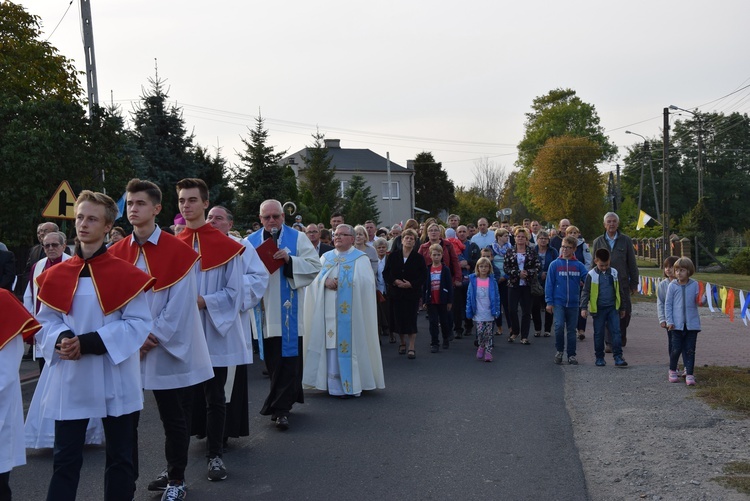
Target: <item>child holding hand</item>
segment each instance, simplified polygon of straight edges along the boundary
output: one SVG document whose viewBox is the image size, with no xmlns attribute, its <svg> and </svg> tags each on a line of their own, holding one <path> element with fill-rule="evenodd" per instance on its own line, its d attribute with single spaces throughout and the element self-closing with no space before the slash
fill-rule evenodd
<svg viewBox="0 0 750 501">
<path fill-rule="evenodd" d="M 674 266 L 675 280 L 669 284 L 665 304 L 665 309 L 667 328 L 671 333 L 670 364 L 668 376 L 669 382 L 678 382 L 677 364 L 681 354 L 684 363 L 686 375 L 686 384 L 691 387 L 696 384 L 694 374 L 695 352 L 698 333 L 701 329 L 698 307 L 702 302 L 698 283 L 690 277 L 695 273 L 695 266 L 689 258 L 683 257 L 677 260 Z"/>
<path fill-rule="evenodd" d="M 659 284 L 657 288 L 657 313 L 659 324 L 666 331 L 668 339 L 668 355 L 671 354 L 671 331 L 667 330 L 666 314 L 665 309 L 665 302 L 669 285 L 674 279 L 674 265 L 679 258 L 676 256 L 668 256 L 663 263 L 663 271 L 664 279 Z"/>
</svg>

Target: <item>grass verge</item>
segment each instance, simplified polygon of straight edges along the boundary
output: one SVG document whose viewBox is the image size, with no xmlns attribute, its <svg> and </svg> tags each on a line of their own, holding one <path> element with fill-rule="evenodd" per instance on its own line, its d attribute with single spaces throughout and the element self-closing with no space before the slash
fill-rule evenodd
<svg viewBox="0 0 750 501">
<path fill-rule="evenodd" d="M 708 366 L 710 367 L 696 367 L 696 375 L 701 383 L 696 388 L 696 394 L 712 406 L 722 408 L 734 413 L 739 417 L 745 419 L 750 418 L 750 369 L 745 368 Z M 750 496 L 750 462 L 731 462 L 724 465 L 722 475 L 711 479 L 721 485 Z"/>
</svg>

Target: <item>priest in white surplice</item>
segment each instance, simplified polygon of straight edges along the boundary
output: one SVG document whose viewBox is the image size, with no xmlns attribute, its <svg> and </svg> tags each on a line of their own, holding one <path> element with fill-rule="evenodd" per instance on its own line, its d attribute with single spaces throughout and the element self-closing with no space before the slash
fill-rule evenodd
<svg viewBox="0 0 750 501">
<path fill-rule="evenodd" d="M 260 217 L 263 227 L 246 238 L 256 249 L 270 238 L 276 240 L 278 251 L 271 257 L 275 260 L 284 260 L 283 266 L 272 273 L 261 305 L 255 309 L 254 333 L 261 331 L 259 346 L 261 358 L 265 361 L 270 377 L 270 390 L 260 413 L 271 417 L 277 428 L 283 431 L 289 428 L 288 417 L 294 403 L 303 403 L 302 376 L 302 339 L 304 335 L 303 313 L 304 297 L 304 288 L 311 283 L 321 269 L 318 253 L 306 235 L 284 224 L 284 214 L 281 203 L 276 200 L 265 200 L 260 207 Z"/>
<path fill-rule="evenodd" d="M 326 253 L 320 258 L 323 269 L 308 289 L 304 314 L 306 330 L 303 387 L 329 391 L 331 395 L 344 397 L 359 396 L 363 390 L 383 389 L 385 385 L 377 328 L 377 311 L 375 278 L 367 255 L 353 247 L 354 233 L 352 227 L 346 224 L 339 224 L 334 233 L 335 249 Z"/>
</svg>

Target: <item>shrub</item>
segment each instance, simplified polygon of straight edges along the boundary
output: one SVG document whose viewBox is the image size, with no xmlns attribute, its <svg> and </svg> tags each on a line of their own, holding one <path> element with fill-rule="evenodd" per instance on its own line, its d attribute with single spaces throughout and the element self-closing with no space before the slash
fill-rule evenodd
<svg viewBox="0 0 750 501">
<path fill-rule="evenodd" d="M 746 248 L 741 251 L 733 258 L 729 264 L 730 270 L 734 273 L 748 275 L 750 275 L 750 248 Z"/>
</svg>

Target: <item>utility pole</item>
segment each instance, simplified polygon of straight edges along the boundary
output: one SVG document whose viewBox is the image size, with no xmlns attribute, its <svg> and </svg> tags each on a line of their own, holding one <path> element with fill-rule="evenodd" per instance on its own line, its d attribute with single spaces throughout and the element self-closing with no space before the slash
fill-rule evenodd
<svg viewBox="0 0 750 501">
<path fill-rule="evenodd" d="M 662 185 L 663 191 L 662 195 L 663 199 L 662 205 L 663 209 L 662 223 L 663 229 L 663 243 L 665 252 L 664 256 L 671 256 L 671 248 L 669 240 L 670 233 L 669 222 L 669 162 L 669 106 L 663 109 L 663 176 Z"/>
<path fill-rule="evenodd" d="M 702 154 L 703 145 L 702 142 L 702 124 L 701 119 L 699 114 L 695 113 L 696 118 L 698 123 L 698 135 L 697 139 L 698 147 L 698 202 L 702 201 L 703 195 L 703 177 Z"/>
<path fill-rule="evenodd" d="M 86 75 L 88 95 L 89 117 L 94 116 L 94 108 L 98 103 L 98 92 L 93 32 L 90 0 L 80 0 L 80 6 L 86 68 Z"/>
</svg>

